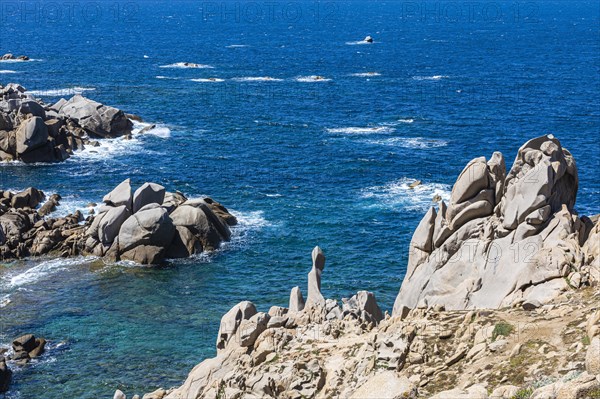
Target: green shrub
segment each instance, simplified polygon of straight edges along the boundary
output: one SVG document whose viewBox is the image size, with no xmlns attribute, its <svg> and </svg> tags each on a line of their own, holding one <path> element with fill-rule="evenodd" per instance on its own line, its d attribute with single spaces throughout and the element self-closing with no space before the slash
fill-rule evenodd
<svg viewBox="0 0 600 399">
<path fill-rule="evenodd" d="M 494 341 L 500 336 L 509 336 L 513 330 L 513 326 L 509 324 L 504 322 L 499 322 L 501 323 L 496 324 L 492 333 L 492 341 Z"/>
<path fill-rule="evenodd" d="M 589 345 L 590 343 L 590 339 L 586 334 L 586 336 L 582 338 L 582 343 L 585 345 Z"/>
<path fill-rule="evenodd" d="M 533 389 L 531 388 L 520 388 L 511 399 L 526 399 L 530 398 L 533 392 Z"/>
</svg>

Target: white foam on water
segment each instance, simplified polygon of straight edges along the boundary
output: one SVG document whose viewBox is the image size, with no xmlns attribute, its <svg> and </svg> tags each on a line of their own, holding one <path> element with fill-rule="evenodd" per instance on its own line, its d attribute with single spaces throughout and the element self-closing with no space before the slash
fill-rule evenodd
<svg viewBox="0 0 600 399">
<path fill-rule="evenodd" d="M 44 61 L 41 59 L 31 59 L 27 60 L 15 59 L 9 59 L 7 60 L 0 60 L 0 63 L 18 63 L 33 62 L 37 62 Z"/>
<path fill-rule="evenodd" d="M 445 184 L 430 182 L 425 182 L 411 189 L 410 185 L 418 179 L 405 177 L 382 186 L 375 186 L 363 189 L 360 195 L 361 198 L 374 201 L 373 207 L 391 209 L 401 209 L 425 212 L 430 206 L 434 205 L 433 198 L 439 196 L 448 203 L 451 191 L 451 186 Z"/>
<path fill-rule="evenodd" d="M 218 78 L 199 78 L 195 79 L 189 79 L 194 82 L 207 83 L 215 83 L 224 82 L 224 79 Z"/>
<path fill-rule="evenodd" d="M 284 79 L 269 77 L 270 76 L 265 76 L 263 77 L 238 77 L 232 78 L 232 80 L 240 82 L 262 82 L 277 81 L 281 81 Z"/>
<path fill-rule="evenodd" d="M 349 45 L 363 45 L 372 44 L 375 42 L 368 42 L 364 40 L 360 40 L 358 41 L 349 41 L 344 44 Z"/>
<path fill-rule="evenodd" d="M 223 250 L 239 248 L 246 244 L 248 241 L 248 235 L 264 228 L 272 226 L 271 222 L 266 219 L 263 211 L 239 212 L 231 210 L 231 213 L 238 219 L 238 224 L 231 228 L 232 233 L 230 241 L 223 243 L 221 247 Z"/>
<path fill-rule="evenodd" d="M 240 212 L 230 209 L 231 214 L 237 218 L 238 225 L 230 227 L 231 231 L 231 236 L 230 241 L 224 241 L 217 250 L 210 252 L 203 252 L 192 256 L 187 260 L 206 262 L 211 262 L 214 257 L 224 252 L 232 250 L 242 249 L 251 242 L 250 235 L 265 228 L 273 226 L 274 225 L 265 218 L 263 211 Z M 118 264 L 129 267 L 138 267 L 141 265 L 130 262 L 124 262 L 122 261 Z M 179 261 L 186 261 L 180 259 Z"/>
<path fill-rule="evenodd" d="M 420 80 L 418 81 L 427 80 L 431 80 L 435 81 L 443 79 L 449 78 L 449 76 L 443 75 L 435 75 L 433 76 L 413 76 L 412 78 L 415 80 Z"/>
<path fill-rule="evenodd" d="M 377 134 L 390 133 L 396 130 L 392 127 L 386 126 L 378 126 L 374 127 L 352 127 L 334 128 L 330 128 L 326 129 L 327 132 L 337 134 Z"/>
<path fill-rule="evenodd" d="M 93 91 L 97 89 L 90 87 L 73 87 L 71 88 L 55 89 L 39 90 L 35 90 L 27 91 L 27 93 L 36 96 L 58 97 L 63 96 L 71 96 L 77 94 L 81 94 L 87 91 Z"/>
<path fill-rule="evenodd" d="M 143 58 L 147 59 L 150 58 L 148 55 L 144 55 Z"/>
<path fill-rule="evenodd" d="M 229 45 L 225 47 L 227 48 L 242 48 L 249 47 L 248 45 L 234 44 L 233 45 Z"/>
<path fill-rule="evenodd" d="M 12 70 L 0 70 L 0 74 L 15 74 L 19 72 Z"/>
<path fill-rule="evenodd" d="M 177 80 L 181 78 L 176 77 L 170 77 L 159 75 L 154 77 L 157 79 L 162 79 Z"/>
<path fill-rule="evenodd" d="M 391 138 L 378 140 L 368 140 L 367 142 L 370 144 L 374 144 L 397 147 L 417 149 L 423 149 L 443 147 L 448 145 L 448 142 L 444 140 L 421 138 L 423 137 L 408 138 L 404 137 L 395 137 Z"/>
<path fill-rule="evenodd" d="M 188 69 L 186 68 L 195 69 L 213 69 L 214 67 L 210 65 L 204 64 L 189 63 L 183 62 L 179 62 L 177 63 L 165 65 L 160 66 L 160 68 L 179 68 Z"/>
<path fill-rule="evenodd" d="M 298 82 L 327 82 L 332 80 L 330 78 L 326 78 L 322 76 L 316 75 L 310 75 L 308 76 L 299 76 L 294 79 Z"/>
<path fill-rule="evenodd" d="M 399 119 L 398 122 L 401 123 L 405 123 L 409 124 L 414 123 L 414 119 L 410 118 L 406 118 L 408 119 Z"/>
<path fill-rule="evenodd" d="M 144 135 L 151 135 L 165 139 L 170 138 L 171 136 L 171 131 L 167 126 L 163 125 L 156 125 L 156 127 L 145 132 Z"/>
<path fill-rule="evenodd" d="M 9 294 L 2 296 L 0 299 L 0 308 L 3 308 L 7 306 L 7 305 L 11 303 L 10 296 L 10 294 Z"/>
<path fill-rule="evenodd" d="M 84 218 L 89 215 L 90 209 L 94 209 L 94 214 L 98 214 L 98 210 L 103 204 L 91 200 L 72 195 L 63 196 L 55 210 L 48 215 L 51 217 L 58 218 L 73 214 L 78 210 L 81 212 Z M 42 189 L 48 199 L 54 193 L 54 190 L 46 190 Z M 96 203 L 96 206 L 92 207 L 87 207 L 92 202 Z"/>
<path fill-rule="evenodd" d="M 45 279 L 55 274 L 60 271 L 68 269 L 75 266 L 89 262 L 91 258 L 78 257 L 76 258 L 67 259 L 61 258 L 44 261 L 22 272 L 14 274 L 9 274 L 3 278 L 2 285 L 12 289 L 29 286 Z"/>
<path fill-rule="evenodd" d="M 381 74 L 377 72 L 363 72 L 361 73 L 354 73 L 350 74 L 350 76 L 359 77 L 372 77 L 381 76 Z"/>
<path fill-rule="evenodd" d="M 133 121 L 133 128 L 132 133 L 133 137 L 140 134 L 145 135 L 151 135 L 162 138 L 169 138 L 171 135 L 171 131 L 166 125 L 162 124 L 154 124 L 145 122 Z M 146 131 L 143 133 L 140 132 L 145 128 L 152 126 L 153 124 L 155 127 Z M 141 135 L 136 137 L 142 137 Z"/>
</svg>

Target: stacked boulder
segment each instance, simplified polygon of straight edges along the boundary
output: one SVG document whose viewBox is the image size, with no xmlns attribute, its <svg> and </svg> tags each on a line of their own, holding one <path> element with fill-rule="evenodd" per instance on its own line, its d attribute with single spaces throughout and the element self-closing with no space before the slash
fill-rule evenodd
<svg viewBox="0 0 600 399">
<path fill-rule="evenodd" d="M 4 87 L 0 86 L 0 162 L 19 160 L 26 163 L 43 162 L 58 162 L 66 160 L 74 151 L 84 149 L 85 145 L 98 146 L 97 138 L 112 138 L 131 134 L 133 125 L 127 115 L 120 110 L 88 99 L 77 94 L 69 100 L 61 99 L 53 105 L 47 105 L 30 94 L 20 85 L 12 83 Z"/>
<path fill-rule="evenodd" d="M 589 284 L 598 273 L 597 255 L 585 251 L 598 253 L 597 244 L 585 242 L 597 233 L 598 227 L 587 217 L 579 217 L 574 208 L 578 185 L 577 167 L 572 155 L 552 136 L 543 136 L 528 141 L 519 150 L 510 172 L 507 175 L 503 155 L 496 152 L 488 162 L 485 158 L 478 158 L 468 163 L 454 185 L 448 207 L 442 200 L 437 211 L 432 207 L 419 224 L 412 238 L 406 275 L 394 306 L 394 315 L 401 315 L 408 309 L 441 305 L 448 309 L 495 308 L 520 304 L 533 309 L 573 285 Z"/>
<path fill-rule="evenodd" d="M 143 264 L 156 264 L 167 258 L 183 258 L 202 252 L 216 249 L 222 241 L 229 240 L 231 235 L 230 227 L 237 223 L 235 217 L 229 213 L 225 207 L 209 198 L 188 200 L 182 193 L 168 193 L 163 186 L 153 183 L 145 183 L 133 193 L 129 178 L 120 184 L 102 199 L 104 203 L 86 232 L 85 252 L 100 256 L 107 256 L 115 260 L 128 260 Z"/>
</svg>

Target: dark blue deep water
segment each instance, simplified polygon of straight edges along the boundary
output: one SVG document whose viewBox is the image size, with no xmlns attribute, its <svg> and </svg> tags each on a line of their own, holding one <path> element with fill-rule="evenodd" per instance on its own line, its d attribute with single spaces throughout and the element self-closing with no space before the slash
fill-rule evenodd
<svg viewBox="0 0 600 399">
<path fill-rule="evenodd" d="M 404 274 L 410 235 L 436 193 L 446 197 L 454 180 L 469 159 L 503 151 L 510 166 L 519 146 L 534 136 L 552 133 L 576 156 L 581 184 L 576 208 L 583 214 L 600 213 L 599 191 L 600 71 L 599 6 L 597 1 L 460 2 L 358 1 L 347 2 L 119 1 L 28 2 L 1 0 L 0 53 L 26 54 L 36 61 L 0 64 L 0 84 L 17 81 L 49 103 L 80 89 L 91 98 L 142 116 L 159 128 L 129 142 L 114 140 L 94 152 L 88 150 L 60 165 L 0 165 L 0 189 L 21 189 L 32 186 L 63 195 L 62 214 L 100 198 L 128 176 L 137 184 L 154 181 L 192 196 L 208 194 L 235 211 L 241 221 L 233 241 L 215 254 L 152 268 L 112 265 L 88 259 L 61 260 L 43 259 L 0 265 L 0 343 L 4 345 L 20 333 L 33 332 L 50 340 L 48 355 L 22 370 L 16 370 L 9 398 L 109 398 L 118 386 L 130 395 L 180 384 L 194 365 L 213 354 L 220 316 L 238 301 L 249 299 L 266 311 L 270 305 L 286 305 L 289 291 L 295 284 L 305 287 L 312 246 L 320 245 L 328 255 L 322 290 L 329 297 L 348 296 L 360 289 L 373 291 L 384 309 L 390 310 Z M 193 69 L 166 67 L 184 61 L 213 67 Z M 406 186 L 417 178 L 424 184 L 412 191 Z M 372 34 L 375 44 L 355 43 Z M 327 78 L 313 83 L 312 74 Z"/>
</svg>

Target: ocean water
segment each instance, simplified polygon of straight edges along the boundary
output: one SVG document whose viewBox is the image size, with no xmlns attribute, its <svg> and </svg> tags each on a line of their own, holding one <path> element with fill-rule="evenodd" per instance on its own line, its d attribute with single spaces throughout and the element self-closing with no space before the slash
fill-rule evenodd
<svg viewBox="0 0 600 399">
<path fill-rule="evenodd" d="M 109 398 L 117 387 L 130 395 L 181 384 L 193 366 L 213 354 L 220 316 L 240 300 L 252 300 L 265 312 L 271 305 L 286 305 L 290 289 L 297 284 L 305 290 L 311 249 L 320 244 L 327 256 L 322 288 L 327 297 L 342 298 L 363 289 L 373 291 L 383 309 L 390 310 L 404 274 L 410 235 L 436 194 L 446 198 L 457 175 L 470 159 L 502 151 L 510 167 L 519 146 L 531 138 L 552 132 L 577 159 L 580 181 L 577 208 L 583 215 L 600 213 L 599 134 L 600 44 L 598 38 L 600 11 L 596 1 L 470 2 L 438 1 L 259 2 L 137 0 L 122 2 L 1 2 L 0 53 L 28 54 L 34 61 L 0 63 L 0 84 L 16 81 L 49 103 L 76 92 L 139 115 L 158 128 L 131 141 L 109 140 L 98 149 L 88 149 L 60 165 L 0 164 L 0 188 L 17 190 L 32 186 L 64 196 L 58 214 L 65 214 L 100 198 L 128 176 L 137 185 L 149 180 L 192 196 L 209 195 L 233 210 L 241 221 L 232 241 L 215 253 L 152 268 L 121 264 L 107 264 L 97 258 L 35 259 L 0 265 L 0 345 L 8 345 L 16 335 L 30 331 L 49 340 L 49 351 L 39 360 L 15 372 L 8 398 Z M 424 183 L 415 190 L 407 188 L 417 178 Z M 367 34 L 375 38 L 373 45 L 361 42 Z"/>
</svg>

